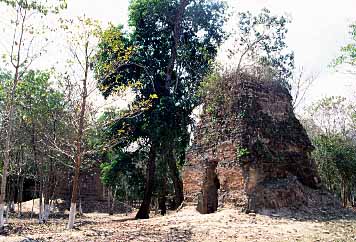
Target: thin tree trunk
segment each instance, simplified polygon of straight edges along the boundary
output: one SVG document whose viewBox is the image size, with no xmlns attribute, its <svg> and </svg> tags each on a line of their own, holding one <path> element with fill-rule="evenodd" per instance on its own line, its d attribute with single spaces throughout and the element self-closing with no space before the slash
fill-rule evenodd
<svg viewBox="0 0 356 242">
<path fill-rule="evenodd" d="M 162 190 L 158 200 L 158 204 L 160 211 L 160 212 L 162 216 L 166 215 L 167 210 L 166 205 L 167 187 L 167 181 L 166 172 L 164 172 L 163 175 L 164 175 L 162 181 Z"/>
<path fill-rule="evenodd" d="M 9 211 L 12 213 L 16 212 L 15 211 L 15 204 L 14 200 L 15 202 L 16 189 L 16 185 L 14 179 L 11 183 L 11 185 L 9 189 L 10 190 L 9 201 L 9 206 L 10 204 Z"/>
<path fill-rule="evenodd" d="M 31 216 L 30 215 L 31 220 L 33 219 L 34 211 L 35 198 L 37 195 L 37 184 L 35 180 L 35 191 L 33 192 L 32 201 Z"/>
<path fill-rule="evenodd" d="M 79 187 L 78 195 L 79 201 L 79 206 L 78 211 L 79 209 L 78 213 L 81 217 L 83 215 L 82 204 L 81 189 L 80 184 L 78 185 Z"/>
<path fill-rule="evenodd" d="M 169 149 L 167 159 L 168 164 L 170 173 L 171 180 L 172 179 L 175 192 L 174 204 L 173 209 L 177 209 L 182 203 L 184 199 L 183 188 L 183 183 L 177 166 L 176 161 L 174 158 L 173 150 L 170 147 Z"/>
<path fill-rule="evenodd" d="M 343 207 L 346 207 L 347 205 L 346 189 L 346 183 L 344 178 L 342 178 L 342 188 L 341 195 L 342 199 Z"/>
<path fill-rule="evenodd" d="M 24 175 L 22 175 L 22 170 L 21 165 L 20 165 L 20 169 L 18 175 L 18 186 L 17 203 L 17 212 L 18 212 L 17 216 L 19 219 L 22 215 L 22 207 L 23 193 L 24 179 Z M 20 153 L 19 157 L 20 161 L 19 164 L 21 164 L 22 164 L 24 159 L 23 160 L 24 154 L 23 148 L 21 145 L 20 149 Z"/>
<path fill-rule="evenodd" d="M 49 162 L 50 162 L 47 174 L 45 177 L 45 185 L 46 183 L 44 190 L 44 211 L 43 222 L 45 223 L 49 220 L 50 212 L 50 199 L 54 184 L 54 175 L 53 162 L 53 158 L 50 158 Z"/>
<path fill-rule="evenodd" d="M 50 200 L 48 195 L 46 194 L 45 193 L 44 202 L 44 209 L 43 222 L 45 223 L 49 220 L 50 210 Z"/>
<path fill-rule="evenodd" d="M 110 212 L 110 190 L 111 189 L 107 188 L 107 202 L 108 214 L 111 215 Z"/>
<path fill-rule="evenodd" d="M 37 150 L 36 128 L 34 122 L 32 122 L 32 135 L 31 139 L 33 152 L 33 158 L 37 165 L 37 175 L 39 178 L 39 208 L 38 219 L 38 223 L 42 223 L 43 221 L 43 209 L 44 211 L 43 204 L 43 178 L 43 164 L 42 159 L 39 159 L 39 156 Z"/>
<path fill-rule="evenodd" d="M 19 187 L 18 198 L 18 217 L 19 219 L 22 215 L 22 206 L 23 194 L 24 178 L 25 177 L 21 176 L 20 181 Z"/>
<path fill-rule="evenodd" d="M 52 179 L 49 184 L 51 188 L 50 187 L 49 194 L 50 199 L 52 202 L 50 205 L 54 206 L 53 205 L 53 201 L 56 197 L 56 191 L 58 183 L 58 176 L 55 167 L 54 163 L 53 158 L 51 158 L 51 162 L 50 166 L 51 170 L 51 174 L 50 175 Z M 56 129 L 57 131 L 56 124 L 56 117 L 54 114 L 53 121 L 53 140 L 56 140 Z"/>
<path fill-rule="evenodd" d="M 15 100 L 17 86 L 20 78 L 21 54 L 21 49 L 23 45 L 23 37 L 25 30 L 25 24 L 27 17 L 27 10 L 25 9 L 24 13 L 21 18 L 20 31 L 20 35 L 19 42 L 15 41 L 16 36 L 14 35 L 13 43 L 12 48 L 14 48 L 16 42 L 17 48 L 16 58 L 13 57 L 11 52 L 11 61 L 15 69 L 15 73 L 12 85 L 12 89 L 7 99 L 8 103 L 7 104 L 6 113 L 7 117 L 7 121 L 5 121 L 5 129 L 6 133 L 5 138 L 5 145 L 2 176 L 1 180 L 0 199 L 0 230 L 3 230 L 4 226 L 4 207 L 6 195 L 6 185 L 7 181 L 8 171 L 10 160 L 11 145 L 12 133 L 14 125 L 13 117 L 15 110 L 14 100 Z M 17 18 L 19 17 L 19 13 L 17 13 Z"/>
<path fill-rule="evenodd" d="M 113 215 L 114 213 L 114 209 L 115 199 L 113 193 L 112 188 L 109 188 L 108 191 L 108 203 L 109 211 L 109 215 Z"/>
<path fill-rule="evenodd" d="M 136 219 L 148 219 L 149 217 L 151 200 L 153 191 L 154 189 L 154 184 L 156 165 L 156 154 L 155 145 L 151 144 L 150 152 L 147 167 L 147 174 L 145 186 L 145 191 L 143 200 L 139 210 L 137 214 L 136 215 Z"/>
<path fill-rule="evenodd" d="M 115 192 L 112 192 L 112 202 L 111 206 L 112 214 L 114 214 L 115 210 L 115 205 L 116 201 L 117 191 L 115 187 Z"/>
<path fill-rule="evenodd" d="M 38 222 L 41 223 L 43 222 L 43 183 L 41 178 L 40 180 L 39 196 L 39 207 Z"/>
<path fill-rule="evenodd" d="M 88 52 L 89 44 L 90 43 L 86 42 L 85 47 L 85 67 L 83 83 L 82 100 L 79 118 L 78 135 L 76 145 L 75 171 L 73 182 L 72 194 L 70 212 L 68 224 L 68 229 L 72 229 L 74 227 L 74 223 L 76 210 L 76 202 L 77 204 L 79 186 L 80 170 L 82 159 L 82 141 L 84 129 L 84 125 L 86 109 L 86 102 L 88 93 L 87 88 L 87 84 L 89 68 L 89 54 Z"/>
<path fill-rule="evenodd" d="M 3 230 L 4 226 L 4 218 L 5 200 L 6 190 L 7 178 L 9 162 L 9 155 L 7 151 L 9 149 L 10 149 L 7 141 L 6 140 L 5 156 L 3 164 L 3 169 L 1 183 L 0 205 L 0 229 Z"/>
<path fill-rule="evenodd" d="M 76 205 L 78 198 L 78 188 L 79 184 L 80 168 L 80 163 L 78 162 L 81 162 L 79 157 L 77 157 L 75 172 L 73 179 L 73 183 L 72 192 L 71 202 L 69 218 L 67 229 L 73 229 L 74 225 L 75 218 L 76 212 Z"/>
<path fill-rule="evenodd" d="M 129 204 L 128 194 L 126 181 L 125 184 L 125 198 L 126 204 Z M 125 211 L 126 212 L 125 215 L 127 216 L 128 215 L 128 211 L 129 209 L 127 205 Z M 117 191 L 117 188 L 116 189 Z M 131 206 L 132 208 L 132 205 Z"/>
<path fill-rule="evenodd" d="M 15 201 L 17 201 L 16 206 L 17 204 L 17 213 L 19 213 L 19 201 L 20 185 L 20 181 L 21 167 L 20 162 L 22 161 L 19 161 L 20 170 L 19 171 L 17 175 L 17 183 L 16 188 L 14 192 L 16 192 L 17 196 L 17 200 Z"/>
<path fill-rule="evenodd" d="M 11 147 L 10 149 L 11 136 L 10 132 L 11 132 L 13 124 L 12 122 L 13 110 L 13 106 L 14 105 L 10 104 L 9 118 L 8 123 L 8 129 L 6 129 L 6 133 L 5 148 L 3 166 L 2 176 L 1 183 L 0 206 L 0 230 L 3 230 L 4 226 L 4 214 L 6 194 L 7 180 L 9 163 L 10 161 L 10 153 Z M 12 101 L 14 98 L 14 94 L 13 92 L 13 96 Z"/>
<path fill-rule="evenodd" d="M 6 214 L 5 218 L 6 217 L 7 224 L 9 221 L 9 215 L 10 205 L 10 201 L 8 201 L 5 214 Z"/>
<path fill-rule="evenodd" d="M 50 184 L 48 183 L 47 182 L 46 187 L 44 190 L 44 209 L 43 222 L 45 223 L 49 220 L 50 212 L 50 195 L 49 190 Z"/>
</svg>

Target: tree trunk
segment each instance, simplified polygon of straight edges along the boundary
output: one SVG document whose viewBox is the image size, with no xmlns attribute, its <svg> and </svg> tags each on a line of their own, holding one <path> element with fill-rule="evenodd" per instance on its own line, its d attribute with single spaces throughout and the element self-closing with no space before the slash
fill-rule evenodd
<svg viewBox="0 0 356 242">
<path fill-rule="evenodd" d="M 27 16 L 27 11 L 25 11 L 21 19 L 21 24 L 20 36 L 17 42 L 14 37 L 13 42 L 12 48 L 14 48 L 14 42 L 17 46 L 16 58 L 12 59 L 11 61 L 14 67 L 15 72 L 11 90 L 7 99 L 8 103 L 6 109 L 7 120 L 5 122 L 5 145 L 3 165 L 3 169 L 1 181 L 0 200 L 0 230 L 3 230 L 4 226 L 4 207 L 6 195 L 6 185 L 7 181 L 8 171 L 10 160 L 11 145 L 12 133 L 14 125 L 13 117 L 15 112 L 15 107 L 14 102 L 16 94 L 17 86 L 20 78 L 21 56 L 21 49 L 23 46 L 23 37 L 25 30 L 25 23 Z"/>
<path fill-rule="evenodd" d="M 78 213 L 81 217 L 83 215 L 82 204 L 81 189 L 80 184 L 78 184 L 78 194 L 79 204 L 78 209 Z"/>
<path fill-rule="evenodd" d="M 82 200 L 80 197 L 79 202 L 79 215 L 82 216 L 83 214 L 82 204 Z"/>
<path fill-rule="evenodd" d="M 43 183 L 41 178 L 40 180 L 39 195 L 39 207 L 38 222 L 41 224 L 43 221 Z"/>
<path fill-rule="evenodd" d="M 13 104 L 15 97 L 15 93 L 17 85 L 19 74 L 19 64 L 15 71 L 15 76 L 12 91 L 9 102 L 7 111 L 8 117 L 5 130 L 6 131 L 4 156 L 3 167 L 1 183 L 0 206 L 0 230 L 3 230 L 4 226 L 4 210 L 6 195 L 6 187 L 7 183 L 8 169 L 10 161 L 11 141 L 12 132 L 13 126 L 14 104 Z"/>
<path fill-rule="evenodd" d="M 158 199 L 158 205 L 160 210 L 160 214 L 163 216 L 166 215 L 167 210 L 166 206 L 167 186 L 167 180 L 166 173 L 165 171 L 162 181 L 162 190 Z"/>
<path fill-rule="evenodd" d="M 11 132 L 13 124 L 12 125 L 13 108 L 11 103 L 9 118 L 8 123 L 9 121 L 8 128 L 6 131 L 5 149 L 4 156 L 3 167 L 1 183 L 0 206 L 0 230 L 3 230 L 4 226 L 4 214 L 5 206 L 6 192 L 7 182 L 8 170 L 10 159 L 10 153 L 11 147 L 10 149 L 11 136 L 10 132 Z"/>
<path fill-rule="evenodd" d="M 38 148 L 37 146 L 36 127 L 34 122 L 32 122 L 32 135 L 31 139 L 32 145 L 33 154 L 33 158 L 37 166 L 37 175 L 39 179 L 39 208 L 38 219 L 38 223 L 42 223 L 43 221 L 43 209 L 44 211 L 43 204 L 43 187 L 44 189 L 43 180 L 43 163 L 42 159 L 38 158 L 40 157 L 39 152 L 37 152 Z"/>
<path fill-rule="evenodd" d="M 168 154 L 167 160 L 169 168 L 171 179 L 172 179 L 175 192 L 174 205 L 172 208 L 173 209 L 177 209 L 182 203 L 184 199 L 183 188 L 183 184 L 176 162 L 175 158 L 174 160 L 173 150 L 169 149 Z"/>
<path fill-rule="evenodd" d="M 154 144 L 151 144 L 150 152 L 148 161 L 147 166 L 147 174 L 145 186 L 145 191 L 143 200 L 139 210 L 137 214 L 136 215 L 136 219 L 148 219 L 149 217 L 151 200 L 154 187 L 155 174 L 156 166 L 156 152 Z"/>
<path fill-rule="evenodd" d="M 341 195 L 342 199 L 343 207 L 346 207 L 347 206 L 347 202 L 346 187 L 346 182 L 344 178 L 342 178 L 342 182 L 341 186 L 342 184 Z"/>
<path fill-rule="evenodd" d="M 44 198 L 44 206 L 43 217 L 43 221 L 44 223 L 48 222 L 50 214 L 50 201 L 49 194 L 45 194 L 47 193 L 45 191 Z"/>
<path fill-rule="evenodd" d="M 9 222 L 9 214 L 10 206 L 10 202 L 8 202 L 6 209 L 6 213 L 5 211 L 6 217 L 5 215 L 7 223 Z"/>
<path fill-rule="evenodd" d="M 6 186 L 7 180 L 7 176 L 9 161 L 9 155 L 7 151 L 5 151 L 5 157 L 3 167 L 2 177 L 1 181 L 1 185 L 0 204 L 0 229 L 2 230 L 4 227 L 4 218 L 5 202 Z"/>
<path fill-rule="evenodd" d="M 17 195 L 17 216 L 19 219 L 22 215 L 22 209 L 23 191 L 24 179 L 24 175 L 22 175 L 22 169 L 21 165 L 20 165 L 20 169 L 18 174 L 18 178 Z M 22 145 L 20 148 L 19 157 L 19 164 L 21 164 L 23 163 L 24 159 L 24 153 Z"/>
<path fill-rule="evenodd" d="M 165 84 L 165 94 L 169 96 L 169 90 L 171 89 L 173 73 L 177 57 L 178 47 L 179 47 L 182 27 L 182 20 L 184 15 L 185 9 L 189 4 L 191 0 L 180 0 L 180 2 L 176 13 L 174 17 L 173 36 L 173 43 L 171 47 L 171 55 L 167 67 L 166 71 Z M 171 172 L 171 176 L 174 184 L 175 192 L 175 203 L 176 203 L 174 207 L 177 208 L 183 201 L 183 188 L 181 180 L 180 182 L 179 173 L 175 163 L 174 165 L 175 161 L 173 155 L 172 150 L 169 150 L 168 164 Z M 176 88 L 178 83 L 175 84 Z M 177 174 L 178 171 L 178 176 Z"/>
<path fill-rule="evenodd" d="M 10 183 L 11 185 L 9 187 L 10 192 L 9 197 L 9 203 L 10 205 L 9 210 L 11 213 L 15 213 L 15 202 L 16 186 L 14 179 L 13 179 L 11 183 Z"/>
<path fill-rule="evenodd" d="M 74 223 L 76 210 L 76 203 L 71 202 L 70 211 L 68 225 L 68 227 L 66 228 L 71 229 L 74 227 Z"/>
<path fill-rule="evenodd" d="M 50 201 L 51 195 L 53 192 L 53 186 L 55 185 L 54 178 L 53 159 L 54 158 L 50 158 L 49 163 L 50 163 L 48 169 L 47 173 L 44 178 L 45 182 L 45 186 L 43 190 L 44 194 L 44 209 L 43 222 L 46 223 L 49 219 L 51 207 L 50 206 Z"/>
<path fill-rule="evenodd" d="M 108 188 L 108 209 L 109 215 L 113 215 L 114 214 L 113 207 L 114 202 L 113 200 L 113 196 L 112 189 L 110 188 Z"/>
<path fill-rule="evenodd" d="M 159 198 L 157 197 L 154 198 L 154 203 L 155 215 L 159 214 Z"/>
<path fill-rule="evenodd" d="M 76 202 L 77 204 L 79 186 L 80 170 L 82 159 L 82 142 L 84 129 L 84 125 L 86 110 L 86 102 L 88 94 L 87 86 L 89 67 L 89 44 L 87 41 L 85 44 L 85 62 L 84 79 L 82 80 L 83 84 L 82 97 L 82 101 L 80 110 L 79 119 L 78 134 L 76 143 L 75 166 L 75 172 L 73 180 L 73 186 L 70 211 L 69 219 L 68 224 L 68 229 L 72 229 L 74 227 L 74 223 L 76 210 Z"/>
<path fill-rule="evenodd" d="M 37 184 L 35 180 L 35 189 L 32 196 L 32 205 L 31 212 L 31 216 L 30 217 L 32 221 L 34 213 L 34 208 L 35 198 L 37 195 Z"/>
<path fill-rule="evenodd" d="M 80 167 L 81 157 L 77 157 L 77 159 L 74 177 L 73 178 L 73 182 L 72 193 L 70 210 L 69 219 L 67 228 L 69 229 L 73 229 L 74 225 L 75 218 L 76 212 L 76 205 L 78 198 L 78 192 L 80 173 Z"/>
<path fill-rule="evenodd" d="M 19 219 L 22 215 L 22 208 L 23 192 L 24 180 L 24 176 L 21 176 L 20 181 L 19 187 L 18 198 L 18 217 Z"/>
</svg>

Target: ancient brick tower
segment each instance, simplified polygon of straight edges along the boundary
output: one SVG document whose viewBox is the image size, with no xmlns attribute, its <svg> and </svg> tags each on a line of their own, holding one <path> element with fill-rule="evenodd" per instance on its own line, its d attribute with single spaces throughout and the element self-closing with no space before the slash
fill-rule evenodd
<svg viewBox="0 0 356 242">
<path fill-rule="evenodd" d="M 206 106 L 196 131 L 192 147 L 187 154 L 187 163 L 183 171 L 183 177 L 185 198 L 187 202 L 194 202 L 198 205 L 197 209 L 202 213 L 216 212 L 217 206 L 235 206 L 253 210 L 266 208 L 296 207 L 308 204 L 308 196 L 305 192 L 318 188 L 320 181 L 314 162 L 310 157 L 313 147 L 304 129 L 294 114 L 288 90 L 278 83 L 269 81 L 257 81 L 247 75 L 236 77 L 231 76 L 229 82 L 234 84 L 230 90 L 230 107 L 223 107 L 215 114 L 208 113 Z"/>
</svg>

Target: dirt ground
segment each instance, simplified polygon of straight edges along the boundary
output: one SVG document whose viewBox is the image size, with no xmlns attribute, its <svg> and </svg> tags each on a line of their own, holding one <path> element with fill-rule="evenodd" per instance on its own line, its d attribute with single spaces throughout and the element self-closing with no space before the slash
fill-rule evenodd
<svg viewBox="0 0 356 242">
<path fill-rule="evenodd" d="M 282 212 L 274 213 L 266 211 L 265 215 L 259 214 L 247 214 L 234 209 L 222 209 L 213 214 L 202 215 L 197 212 L 194 207 L 185 207 L 177 212 L 172 212 L 165 217 L 155 216 L 148 220 L 134 220 L 134 214 L 109 216 L 101 213 L 90 213 L 78 219 L 76 225 L 76 229 L 69 231 L 65 229 L 66 217 L 53 219 L 47 224 L 38 224 L 36 220 L 11 218 L 7 231 L 7 235 L 0 236 L 0 241 L 67 241 L 152 241 L 210 241 L 219 241 L 223 242 L 236 241 L 356 241 L 356 216 L 348 212 L 342 212 L 330 213 L 324 210 L 325 216 L 316 215 L 312 216 L 299 213 L 298 215 L 291 212 Z"/>
</svg>

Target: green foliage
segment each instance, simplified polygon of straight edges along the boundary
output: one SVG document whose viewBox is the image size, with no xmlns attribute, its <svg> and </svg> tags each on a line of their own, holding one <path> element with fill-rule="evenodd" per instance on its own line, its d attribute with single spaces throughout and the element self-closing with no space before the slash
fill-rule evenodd
<svg viewBox="0 0 356 242">
<path fill-rule="evenodd" d="M 313 156 L 317 163 L 320 175 L 323 181 L 331 190 L 337 194 L 341 194 L 343 188 L 342 186 L 345 182 L 347 186 L 352 187 L 355 180 L 356 168 L 356 146 L 353 141 L 339 136 L 330 136 L 320 135 L 315 137 L 313 141 L 316 148 L 313 154 Z"/>
<path fill-rule="evenodd" d="M 124 67 L 124 65 L 129 65 L 129 59 L 132 53 L 133 48 L 129 44 L 127 39 L 122 32 L 122 26 L 115 27 L 111 25 L 105 30 L 100 33 L 99 53 L 96 55 L 95 66 L 95 73 L 97 74 L 97 78 L 101 79 L 112 78 L 118 79 L 122 76 L 119 75 L 114 77 L 116 75 L 117 69 Z M 119 85 L 112 89 L 111 92 L 115 92 L 119 94 L 121 91 L 125 91 L 129 88 L 140 88 L 140 83 L 138 80 L 134 85 L 130 85 L 131 83 L 126 82 Z M 99 87 L 105 94 L 108 90 L 109 86 L 104 83 L 99 83 Z"/>
<path fill-rule="evenodd" d="M 218 114 L 219 110 L 223 105 L 225 100 L 226 90 L 225 88 L 228 88 L 228 86 L 223 87 L 222 79 L 222 75 L 216 70 L 212 70 L 203 80 L 200 84 L 199 95 L 204 101 L 205 106 L 204 110 L 211 116 L 211 118 L 215 120 L 219 115 Z"/>
<path fill-rule="evenodd" d="M 351 43 L 347 44 L 347 45 L 342 47 L 341 50 L 341 55 L 339 56 L 333 61 L 332 66 L 337 67 L 341 65 L 346 65 L 351 68 L 350 72 L 354 73 L 356 72 L 351 69 L 354 69 L 356 64 L 356 23 L 350 25 L 350 29 Z"/>
<path fill-rule="evenodd" d="M 115 151 L 104 153 L 104 160 L 105 162 L 101 164 L 101 177 L 104 184 L 112 188 L 116 195 L 117 199 L 126 201 L 129 200 L 135 200 L 142 199 L 143 190 L 144 186 L 144 172 L 143 168 L 139 166 L 141 157 L 140 151 L 130 153 L 128 152 L 123 152 L 119 150 Z"/>
<path fill-rule="evenodd" d="M 263 9 L 258 15 L 254 15 L 248 11 L 246 12 L 239 13 L 239 27 L 238 38 L 236 41 L 238 45 L 237 50 L 230 50 L 231 54 L 234 55 L 236 51 L 241 57 L 238 69 L 242 67 L 240 62 L 247 61 L 247 66 L 253 63 L 257 63 L 270 69 L 272 78 L 283 83 L 286 87 L 290 88 L 289 80 L 292 76 L 294 69 L 294 53 L 288 50 L 286 39 L 286 35 L 288 31 L 287 24 L 291 22 L 287 17 L 272 15 L 268 9 Z"/>
<path fill-rule="evenodd" d="M 111 140 L 115 140 L 117 146 L 123 148 L 141 140 L 147 140 L 146 144 L 153 144 L 157 147 L 158 159 L 163 158 L 167 149 L 173 149 L 177 163 L 183 163 L 185 151 L 190 139 L 188 126 L 192 124 L 191 115 L 192 111 L 200 102 L 198 88 L 204 77 L 209 71 L 216 55 L 218 47 L 224 39 L 222 28 L 224 21 L 224 4 L 219 1 L 210 1 L 204 0 L 192 1 L 185 8 L 182 14 L 179 5 L 181 1 L 173 0 L 132 0 L 130 6 L 129 24 L 134 31 L 129 35 L 123 34 L 120 27 L 111 27 L 103 32 L 99 46 L 98 60 L 96 64 L 96 73 L 99 80 L 99 87 L 105 96 L 117 94 L 127 89 L 131 90 L 135 98 L 128 112 L 114 119 L 110 126 Z M 176 26 L 181 30 L 174 35 Z M 182 20 L 178 20 L 181 13 Z"/>
<path fill-rule="evenodd" d="M 0 106 L 2 111 L 4 110 L 5 106 L 4 107 L 6 99 L 9 89 L 10 81 L 12 78 L 12 77 L 11 73 L 5 70 L 0 69 Z"/>
<path fill-rule="evenodd" d="M 214 123 L 218 120 L 224 120 L 221 114 L 229 115 L 233 104 L 234 90 L 235 92 L 234 84 L 242 79 L 252 79 L 252 81 L 276 81 L 282 83 L 284 87 L 290 89 L 289 82 L 292 76 L 294 69 L 294 53 L 289 51 L 286 42 L 287 26 L 290 21 L 287 17 L 273 15 L 268 9 L 263 9 L 259 14 L 255 15 L 247 11 L 239 14 L 237 37 L 234 47 L 229 50 L 229 58 L 238 60 L 237 66 L 234 66 L 230 69 L 223 68 L 219 65 L 208 73 L 200 84 L 199 96 L 204 100 L 205 105 L 204 110 L 211 118 Z M 245 107 L 241 106 L 238 118 L 246 117 Z"/>
<path fill-rule="evenodd" d="M 236 151 L 236 159 L 238 160 L 243 157 L 249 155 L 250 153 L 247 148 L 243 148 L 239 146 L 237 146 Z"/>
<path fill-rule="evenodd" d="M 356 190 L 356 145 L 354 137 L 354 123 L 353 119 L 354 109 L 345 98 L 336 96 L 324 98 L 318 101 L 308 109 L 310 115 L 304 121 L 304 125 L 308 132 L 312 140 L 315 149 L 312 155 L 317 164 L 319 173 L 322 180 L 325 185 L 340 198 L 345 206 L 352 201 Z"/>
<path fill-rule="evenodd" d="M 50 78 L 50 72 L 36 71 L 29 71 L 23 78 L 24 81 L 19 84 L 17 91 L 17 104 L 20 109 L 19 111 L 24 122 L 26 123 L 39 122 L 43 122 L 51 117 L 56 110 L 64 109 L 64 99 L 63 94 L 56 90 L 51 87 Z"/>
<path fill-rule="evenodd" d="M 144 162 L 147 158 L 147 149 L 143 148 L 139 148 L 140 143 L 136 143 L 134 148 L 124 149 L 127 140 L 112 140 L 112 129 L 111 124 L 113 121 L 119 114 L 113 110 L 108 110 L 101 115 L 98 120 L 97 129 L 90 136 L 90 145 L 97 153 L 102 161 L 100 166 L 101 170 L 101 179 L 106 186 L 110 187 L 116 196 L 116 198 L 122 201 L 133 200 L 138 200 L 142 199 L 144 183 L 144 173 L 145 167 Z M 109 139 L 112 142 L 108 142 Z"/>
<path fill-rule="evenodd" d="M 36 182 L 43 181 L 44 177 L 55 177 L 56 173 L 52 169 L 67 169 L 68 162 L 68 158 L 61 153 L 53 149 L 54 136 L 58 141 L 68 137 L 70 125 L 68 115 L 68 107 L 63 92 L 54 87 L 50 81 L 52 72 L 48 71 L 40 71 L 28 70 L 23 76 L 17 88 L 14 103 L 16 109 L 16 113 L 14 119 L 14 138 L 11 152 L 12 160 L 9 172 L 10 176 L 21 176 Z M 0 103 L 2 112 L 5 112 L 4 107 L 9 100 L 6 96 L 10 91 L 13 74 L 5 71 L 0 74 L 1 81 L 0 92 Z M 1 112 L 2 119 L 6 115 Z M 0 125 L 4 125 L 3 121 Z"/>
</svg>

